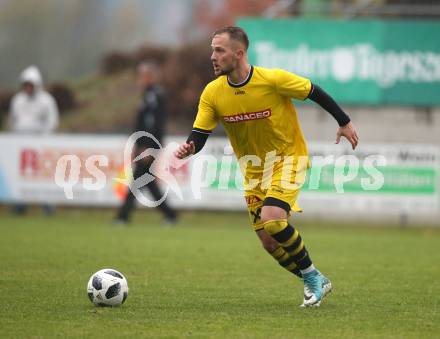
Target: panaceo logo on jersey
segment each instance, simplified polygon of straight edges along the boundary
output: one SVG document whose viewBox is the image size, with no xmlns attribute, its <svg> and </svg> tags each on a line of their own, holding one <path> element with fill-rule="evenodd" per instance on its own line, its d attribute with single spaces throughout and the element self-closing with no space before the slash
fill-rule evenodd
<svg viewBox="0 0 440 339">
<path fill-rule="evenodd" d="M 267 118 L 271 116 L 271 109 L 267 109 L 259 112 L 243 113 L 229 116 L 225 116 L 223 117 L 225 122 L 232 123 L 242 122 L 244 121 L 257 120 Z"/>
</svg>

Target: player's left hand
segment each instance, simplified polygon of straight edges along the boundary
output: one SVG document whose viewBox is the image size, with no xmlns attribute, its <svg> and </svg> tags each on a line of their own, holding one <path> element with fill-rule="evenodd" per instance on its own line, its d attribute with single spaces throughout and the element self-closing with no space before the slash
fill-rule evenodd
<svg viewBox="0 0 440 339">
<path fill-rule="evenodd" d="M 354 126 L 351 121 L 349 123 L 345 125 L 338 128 L 336 136 L 336 144 L 339 144 L 341 137 L 342 136 L 343 136 L 349 141 L 352 146 L 353 151 L 356 147 L 357 147 L 359 139 Z"/>
</svg>

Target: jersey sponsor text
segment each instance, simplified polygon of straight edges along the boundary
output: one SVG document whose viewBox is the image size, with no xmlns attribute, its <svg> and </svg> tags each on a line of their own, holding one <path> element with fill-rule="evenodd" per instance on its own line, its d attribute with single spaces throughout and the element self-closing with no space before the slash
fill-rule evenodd
<svg viewBox="0 0 440 339">
<path fill-rule="evenodd" d="M 267 118 L 272 115 L 271 114 L 271 109 L 267 109 L 259 112 L 243 113 L 229 116 L 225 116 L 223 117 L 225 122 L 230 123 L 234 123 L 252 120 L 257 120 Z"/>
</svg>

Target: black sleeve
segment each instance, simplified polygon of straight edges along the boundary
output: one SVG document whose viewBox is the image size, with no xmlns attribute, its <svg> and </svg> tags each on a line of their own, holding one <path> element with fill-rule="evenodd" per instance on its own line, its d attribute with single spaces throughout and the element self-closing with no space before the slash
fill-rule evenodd
<svg viewBox="0 0 440 339">
<path fill-rule="evenodd" d="M 193 141 L 195 145 L 195 153 L 198 153 L 204 146 L 208 138 L 211 133 L 211 131 L 195 128 L 194 128 L 188 138 L 186 142 L 187 143 L 191 143 L 189 142 Z"/>
<path fill-rule="evenodd" d="M 338 122 L 339 126 L 343 126 L 349 123 L 350 119 L 349 117 L 334 100 L 329 94 L 325 92 L 322 88 L 315 84 L 312 84 L 312 88 L 308 96 L 309 99 L 315 102 L 332 115 Z"/>
</svg>

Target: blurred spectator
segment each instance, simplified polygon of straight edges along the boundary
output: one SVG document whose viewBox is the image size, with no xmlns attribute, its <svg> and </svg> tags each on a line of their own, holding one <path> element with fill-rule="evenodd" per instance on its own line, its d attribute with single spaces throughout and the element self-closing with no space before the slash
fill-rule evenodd
<svg viewBox="0 0 440 339">
<path fill-rule="evenodd" d="M 16 94 L 12 99 L 10 109 L 10 130 L 19 133 L 45 134 L 53 132 L 58 126 L 58 109 L 55 100 L 49 93 L 44 90 L 41 74 L 38 68 L 34 66 L 30 66 L 23 71 L 20 77 L 21 87 L 21 91 Z"/>
<path fill-rule="evenodd" d="M 18 93 L 13 96 L 10 107 L 9 128 L 13 133 L 28 134 L 36 134 L 45 135 L 54 131 L 58 125 L 58 109 L 55 101 L 51 95 L 44 90 L 41 73 L 38 68 L 34 66 L 30 66 L 23 71 L 20 77 L 21 89 Z M 21 203 L 14 206 L 14 210 L 16 214 L 24 214 L 27 209 L 26 205 Z M 53 214 L 54 207 L 46 204 L 42 206 L 46 214 Z"/>
<path fill-rule="evenodd" d="M 159 75 L 159 71 L 155 65 L 151 63 L 141 62 L 137 68 L 137 84 L 142 92 L 142 100 L 137 115 L 134 131 L 145 131 L 151 134 L 161 143 L 164 133 L 166 119 L 165 100 L 163 89 L 158 85 Z M 123 224 L 130 222 L 130 215 L 134 208 L 136 203 L 134 194 L 129 190 L 125 200 L 118 213 L 114 223 Z M 149 171 L 154 159 L 151 155 L 149 155 L 136 162 L 134 167 L 133 178 L 137 179 Z M 136 140 L 133 159 L 149 148 L 154 149 L 158 149 L 158 145 L 150 138 L 142 137 Z M 174 224 L 177 220 L 177 214 L 168 204 L 165 199 L 158 207 L 164 215 L 166 224 Z M 155 179 L 143 187 L 148 189 L 155 200 L 158 201 L 163 197 L 163 193 L 159 188 Z"/>
</svg>

